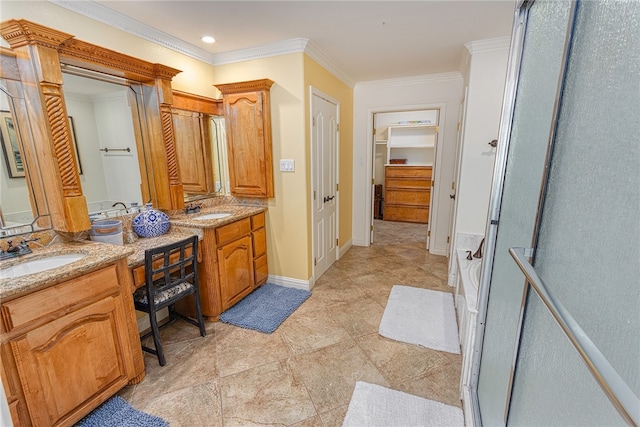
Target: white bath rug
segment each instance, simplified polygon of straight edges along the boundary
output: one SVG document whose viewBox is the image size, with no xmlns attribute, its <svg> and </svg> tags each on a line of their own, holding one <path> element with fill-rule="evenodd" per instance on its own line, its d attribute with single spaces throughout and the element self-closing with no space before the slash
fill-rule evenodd
<svg viewBox="0 0 640 427">
<path fill-rule="evenodd" d="M 414 426 L 427 427 L 431 426 L 438 427 L 464 427 L 464 416 L 462 410 L 459 408 L 387 388 L 377 385 L 364 382 L 357 382 L 342 427 L 377 427 L 400 426 L 407 427 Z"/>
<path fill-rule="evenodd" d="M 387 338 L 436 350 L 459 354 L 460 352 L 458 333 L 452 294 L 443 292 L 399 285 L 395 285 L 392 289 L 379 327 L 379 334 Z"/>
</svg>

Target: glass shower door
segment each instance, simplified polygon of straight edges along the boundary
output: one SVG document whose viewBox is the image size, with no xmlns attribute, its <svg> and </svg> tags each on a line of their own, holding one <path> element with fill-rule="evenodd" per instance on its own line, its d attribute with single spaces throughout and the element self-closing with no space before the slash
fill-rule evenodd
<svg viewBox="0 0 640 427">
<path fill-rule="evenodd" d="M 530 290 L 523 300 L 523 318 L 507 421 L 508 425 L 596 425 L 620 425 L 638 423 L 640 386 L 640 221 L 638 213 L 640 206 L 640 105 L 637 100 L 640 89 L 640 45 L 639 41 L 640 3 L 632 1 L 584 1 L 577 4 L 556 122 L 554 128 L 546 181 L 540 200 L 537 231 L 532 250 L 534 270 L 557 302 L 576 322 L 579 338 L 591 343 L 617 378 L 607 378 L 589 359 L 581 356 L 556 321 L 537 293 Z M 617 398 L 606 395 L 615 387 L 632 414 L 616 411 Z"/>
</svg>

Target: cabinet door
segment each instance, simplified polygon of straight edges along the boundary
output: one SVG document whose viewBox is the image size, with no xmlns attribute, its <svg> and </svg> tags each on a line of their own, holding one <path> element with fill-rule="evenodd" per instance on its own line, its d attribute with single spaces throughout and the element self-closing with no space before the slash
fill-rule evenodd
<svg viewBox="0 0 640 427">
<path fill-rule="evenodd" d="M 253 263 L 252 242 L 250 236 L 246 236 L 218 248 L 218 257 L 222 306 L 222 310 L 226 310 L 253 290 L 254 286 L 254 276 Z"/>
<path fill-rule="evenodd" d="M 227 134 L 229 165 L 229 172 L 231 191 L 234 195 L 240 195 L 252 197 L 273 197 L 273 174 L 272 165 L 270 117 L 267 92 L 263 91 L 239 93 L 224 95 L 225 115 L 227 126 Z"/>
<path fill-rule="evenodd" d="M 209 128 L 207 122 L 200 113 L 176 109 L 172 109 L 176 155 L 184 191 L 188 193 L 201 194 L 209 193 L 214 191 L 212 165 L 213 163 L 209 138 Z"/>
<path fill-rule="evenodd" d="M 123 314 L 116 299 L 108 297 L 9 341 L 11 346 L 23 388 L 27 405 L 34 425 L 51 426 L 59 423 L 71 424 L 126 385 L 128 380 L 125 368 L 124 343 L 126 337 L 122 336 Z"/>
</svg>

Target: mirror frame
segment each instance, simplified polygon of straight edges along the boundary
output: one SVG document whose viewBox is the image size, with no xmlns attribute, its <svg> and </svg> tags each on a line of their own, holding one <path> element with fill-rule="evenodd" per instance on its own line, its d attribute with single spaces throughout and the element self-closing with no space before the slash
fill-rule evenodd
<svg viewBox="0 0 640 427">
<path fill-rule="evenodd" d="M 16 227 L 17 233 L 10 228 L 3 228 L 3 236 L 9 236 L 23 233 L 26 227 L 30 232 L 44 230 L 52 228 L 48 210 L 48 206 L 45 192 L 42 186 L 42 182 L 38 168 L 33 166 L 37 164 L 34 142 L 30 130 L 29 118 L 27 112 L 27 108 L 24 98 L 22 97 L 23 91 L 15 53 L 5 47 L 0 47 L 0 76 L 6 84 L 7 96 L 11 98 L 11 114 L 18 132 L 20 148 L 24 159 L 25 181 L 34 218 L 31 224 L 25 224 Z"/>
<path fill-rule="evenodd" d="M 37 167 L 42 175 L 44 188 L 48 197 L 48 207 L 54 230 L 66 232 L 77 232 L 90 229 L 90 225 L 86 201 L 81 188 L 62 88 L 62 63 L 131 80 L 138 84 L 144 101 L 144 121 L 136 131 L 136 145 L 148 160 L 140 175 L 149 179 L 150 199 L 157 208 L 167 210 L 184 209 L 183 191 L 177 161 L 171 111 L 173 99 L 170 80 L 181 71 L 161 64 L 145 61 L 76 39 L 71 35 L 25 20 L 13 19 L 0 23 L 0 33 L 15 54 L 25 97 L 33 140 L 39 142 L 36 147 Z"/>
</svg>

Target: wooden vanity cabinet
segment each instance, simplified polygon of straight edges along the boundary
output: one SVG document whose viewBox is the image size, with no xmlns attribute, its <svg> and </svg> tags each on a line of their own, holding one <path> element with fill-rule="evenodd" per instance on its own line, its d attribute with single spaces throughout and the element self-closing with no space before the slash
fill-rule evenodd
<svg viewBox="0 0 640 427">
<path fill-rule="evenodd" d="M 0 349 L 2 358 L 2 381 L 13 421 L 16 426 L 29 425 L 39 426 L 72 425 L 129 383 L 139 382 L 144 375 L 141 351 L 135 328 L 135 317 L 132 305 L 130 276 L 120 273 L 127 270 L 125 260 L 118 266 L 112 265 L 71 280 L 2 303 L 2 340 Z"/>
<path fill-rule="evenodd" d="M 202 257 L 198 272 L 199 279 L 201 307 L 203 315 L 210 321 L 218 321 L 221 313 L 231 307 L 259 286 L 267 282 L 268 274 L 265 223 L 265 212 L 260 213 L 216 228 L 204 228 L 204 236 L 199 247 L 199 252 Z M 176 307 L 181 313 L 194 317 L 193 302 L 185 299 L 183 303 L 179 302 Z"/>
<path fill-rule="evenodd" d="M 255 286 L 257 287 L 267 282 L 268 274 L 267 258 L 266 239 L 265 214 L 262 213 L 251 217 L 252 235 L 253 261 L 254 268 Z"/>
<path fill-rule="evenodd" d="M 238 196 L 270 198 L 274 198 L 271 122 L 270 109 L 270 88 L 274 82 L 268 79 L 215 85 L 222 93 L 227 138 L 230 185 L 232 194 Z"/>
<path fill-rule="evenodd" d="M 217 256 L 219 275 L 220 294 L 223 311 L 233 305 L 254 289 L 253 254 L 250 231 L 250 218 L 246 218 L 216 229 Z"/>
</svg>

